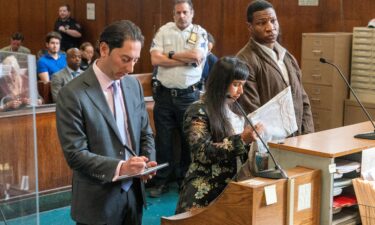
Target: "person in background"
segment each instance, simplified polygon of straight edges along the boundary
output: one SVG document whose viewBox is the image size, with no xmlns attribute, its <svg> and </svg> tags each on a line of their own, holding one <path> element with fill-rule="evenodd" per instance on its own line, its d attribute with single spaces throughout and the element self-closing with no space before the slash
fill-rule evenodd
<svg viewBox="0 0 375 225">
<path fill-rule="evenodd" d="M 152 178 L 153 174 L 149 174 L 139 177 L 117 180 L 122 175 L 133 175 L 144 171 L 145 167 L 153 167 L 158 164 L 154 161 L 149 161 L 149 157 L 155 149 L 153 136 L 146 109 L 141 85 L 137 79 L 127 74 L 132 73 L 139 58 L 144 38 L 138 26 L 126 19 L 112 23 L 105 27 L 99 38 L 99 47 L 100 57 L 86 71 L 63 87 L 59 92 L 56 107 L 57 131 L 66 160 L 73 172 L 71 215 L 76 224 L 119 224 L 140 225 L 142 221 L 142 206 L 146 205 L 144 189 L 144 182 Z"/>
<path fill-rule="evenodd" d="M 37 71 L 39 79 L 44 82 L 48 82 L 52 79 L 52 75 L 66 67 L 66 57 L 65 53 L 61 53 L 60 50 L 60 46 L 61 36 L 59 33 L 52 31 L 47 34 L 46 38 L 46 42 L 47 54 L 42 55 L 39 59 L 37 63 Z"/>
<path fill-rule="evenodd" d="M 30 49 L 26 48 L 27 47 L 22 46 L 23 40 L 24 42 L 24 37 L 22 33 L 18 32 L 17 32 L 13 34 L 12 35 L 10 39 L 10 45 L 5 47 L 1 49 L 0 50 L 0 51 L 4 51 L 15 52 L 20 53 L 31 54 L 31 53 Z"/>
<path fill-rule="evenodd" d="M 208 51 L 205 63 L 202 74 L 202 80 L 201 78 L 202 87 L 199 89 L 203 90 L 204 89 L 204 85 L 207 80 L 209 73 L 214 65 L 218 59 L 212 52 L 212 48 L 213 48 L 215 44 L 215 40 L 211 33 L 207 33 L 208 43 Z"/>
<path fill-rule="evenodd" d="M 178 184 L 180 185 L 190 163 L 190 153 L 183 135 L 183 116 L 188 106 L 195 101 L 199 99 L 199 86 L 206 55 L 207 55 L 207 34 L 205 30 L 198 25 L 192 24 L 192 20 L 194 16 L 193 3 L 189 0 L 175 0 L 173 13 L 174 17 L 174 22 L 169 22 L 161 27 L 153 39 L 150 51 L 152 65 L 157 68 L 156 76 L 153 82 L 153 97 L 155 101 L 154 112 L 154 119 L 156 131 L 156 158 L 159 163 L 164 163 L 168 162 L 170 166 L 159 171 L 154 180 L 155 188 L 150 191 L 150 197 L 158 197 L 163 193 L 167 192 L 169 179 L 175 175 Z M 182 143 L 176 148 L 174 142 L 176 135 L 176 130 Z M 180 159 L 174 160 L 176 155 L 180 155 Z M 181 150 L 179 154 L 176 150 Z"/>
<path fill-rule="evenodd" d="M 314 132 L 314 127 L 310 102 L 302 84 L 302 76 L 301 71 L 295 58 L 283 47 L 277 41 L 280 28 L 274 8 L 269 2 L 262 0 L 257 0 L 250 3 L 247 10 L 247 16 L 248 28 L 251 34 L 249 42 L 237 53 L 237 57 L 245 61 L 249 67 L 249 76 L 244 88 L 244 93 L 239 100 L 247 114 L 252 112 L 267 102 L 287 87 L 291 86 L 293 101 L 298 129 L 294 135 L 299 135 Z"/>
<path fill-rule="evenodd" d="M 54 27 L 54 31 L 58 32 L 60 33 L 62 37 L 61 44 L 61 51 L 65 51 L 70 48 L 79 48 L 79 43 L 82 36 L 82 30 L 81 26 L 75 19 L 71 18 L 71 10 L 69 5 L 65 4 L 60 6 L 58 12 L 59 16 L 55 23 Z"/>
<path fill-rule="evenodd" d="M 84 71 L 93 63 L 94 59 L 94 49 L 93 45 L 89 42 L 85 42 L 81 44 L 80 49 L 82 57 L 82 60 L 80 68 Z"/>
<path fill-rule="evenodd" d="M 0 65 L 1 69 L 0 70 L 3 74 L 1 74 L 0 83 L 0 111 L 7 111 L 16 109 L 21 107 L 26 106 L 31 104 L 29 89 L 29 83 L 28 76 L 25 74 L 27 70 L 22 70 L 19 65 L 17 58 L 13 55 L 9 55 L 4 59 Z M 37 104 L 42 104 L 42 100 L 39 98 Z"/>
<path fill-rule="evenodd" d="M 234 57 L 223 57 L 214 65 L 206 84 L 206 91 L 201 99 L 190 106 L 186 112 L 184 118 L 184 131 L 187 138 L 189 147 L 192 153 L 192 162 L 187 173 L 182 185 L 177 206 L 176 213 L 181 213 L 189 210 L 195 207 L 205 207 L 219 195 L 236 174 L 240 167 L 247 157 L 248 148 L 247 145 L 255 139 L 256 135 L 250 126 L 245 126 L 245 119 L 234 103 L 243 93 L 243 88 L 249 73 L 246 63 Z M 258 130 L 258 124 L 255 128 Z"/>
<path fill-rule="evenodd" d="M 82 70 L 80 69 L 81 59 L 81 52 L 79 49 L 75 48 L 71 48 L 66 52 L 67 62 L 67 67 L 66 67 L 53 75 L 52 77 L 51 84 L 51 90 L 53 101 L 54 102 L 56 102 L 57 96 L 60 89 L 73 79 L 82 73 Z"/>
</svg>

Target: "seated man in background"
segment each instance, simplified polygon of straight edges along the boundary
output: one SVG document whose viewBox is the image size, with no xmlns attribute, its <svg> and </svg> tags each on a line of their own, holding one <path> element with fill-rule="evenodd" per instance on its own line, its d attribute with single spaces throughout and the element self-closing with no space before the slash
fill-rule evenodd
<svg viewBox="0 0 375 225">
<path fill-rule="evenodd" d="M 60 89 L 77 76 L 83 71 L 80 69 L 81 59 L 81 53 L 79 49 L 75 48 L 70 48 L 72 49 L 68 49 L 66 56 L 67 62 L 67 67 L 54 74 L 53 74 L 51 82 L 51 90 L 53 101 L 54 102 L 56 102 L 57 96 Z"/>
<path fill-rule="evenodd" d="M 202 74 L 201 83 L 202 81 L 202 86 L 201 90 L 205 89 L 204 88 L 204 85 L 208 78 L 209 73 L 213 67 L 213 66 L 218 60 L 217 56 L 212 53 L 212 48 L 213 48 L 215 44 L 215 40 L 211 33 L 207 33 L 208 45 L 208 51 L 205 63 Z"/>
<path fill-rule="evenodd" d="M 0 50 L 3 51 L 15 52 L 22 53 L 31 54 L 31 51 L 27 48 L 23 46 L 22 45 L 24 38 L 24 37 L 21 32 L 17 32 L 13 34 L 12 35 L 10 39 L 10 45 L 5 47 L 1 49 Z"/>
<path fill-rule="evenodd" d="M 59 33 L 52 31 L 47 34 L 46 39 L 46 47 L 48 52 L 39 58 L 38 62 L 37 63 L 37 71 L 39 79 L 44 82 L 47 82 L 51 80 L 53 74 L 61 70 L 66 67 L 66 56 L 64 53 L 60 53 L 60 48 L 61 36 Z"/>
<path fill-rule="evenodd" d="M 95 53 L 93 45 L 89 42 L 85 42 L 81 44 L 80 48 L 82 56 L 81 67 L 80 65 L 81 70 L 85 70 L 94 62 L 95 58 Z"/>
</svg>

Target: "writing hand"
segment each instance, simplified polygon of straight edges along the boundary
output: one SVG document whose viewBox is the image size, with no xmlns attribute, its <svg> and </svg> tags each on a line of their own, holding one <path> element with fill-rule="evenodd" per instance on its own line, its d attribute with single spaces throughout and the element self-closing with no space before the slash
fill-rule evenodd
<svg viewBox="0 0 375 225">
<path fill-rule="evenodd" d="M 141 180 L 146 183 L 147 183 L 148 180 L 154 178 L 152 177 L 156 175 L 156 171 L 155 171 L 153 172 L 152 172 L 148 174 L 141 176 Z M 151 162 L 148 162 L 146 166 L 148 167 L 146 168 L 149 168 L 157 166 L 157 162 L 153 161 L 149 161 Z"/>
<path fill-rule="evenodd" d="M 132 175 L 143 172 L 146 166 L 146 162 L 148 161 L 148 158 L 143 156 L 136 156 L 130 158 L 124 162 L 122 164 L 120 168 L 120 175 Z"/>
</svg>

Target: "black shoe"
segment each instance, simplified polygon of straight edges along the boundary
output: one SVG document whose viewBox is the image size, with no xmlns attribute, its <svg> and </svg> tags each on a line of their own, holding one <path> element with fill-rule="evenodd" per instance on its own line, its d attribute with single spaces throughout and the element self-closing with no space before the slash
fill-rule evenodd
<svg viewBox="0 0 375 225">
<path fill-rule="evenodd" d="M 169 187 L 166 185 L 160 185 L 150 190 L 150 197 L 154 198 L 158 198 L 162 195 L 161 194 L 167 193 L 169 191 Z"/>
</svg>

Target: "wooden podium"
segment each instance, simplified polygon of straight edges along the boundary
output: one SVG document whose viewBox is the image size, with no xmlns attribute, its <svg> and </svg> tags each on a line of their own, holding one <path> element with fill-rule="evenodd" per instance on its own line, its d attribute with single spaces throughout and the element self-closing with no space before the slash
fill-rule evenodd
<svg viewBox="0 0 375 225">
<path fill-rule="evenodd" d="M 191 211 L 169 217 L 162 217 L 161 222 L 162 225 L 240 225 L 289 225 L 296 224 L 312 225 L 319 224 L 320 200 L 320 184 L 321 178 L 320 171 L 309 169 L 302 167 L 297 167 L 287 170 L 290 180 L 282 179 L 275 180 L 262 178 L 255 178 L 239 182 L 231 182 L 219 197 L 208 206 L 204 208 L 194 209 Z M 269 205 L 266 204 L 266 199 L 265 188 L 272 188 L 276 194 L 277 202 Z M 304 187 L 310 186 L 310 192 L 306 192 Z M 302 203 L 306 206 L 308 207 L 302 208 Z"/>
</svg>

